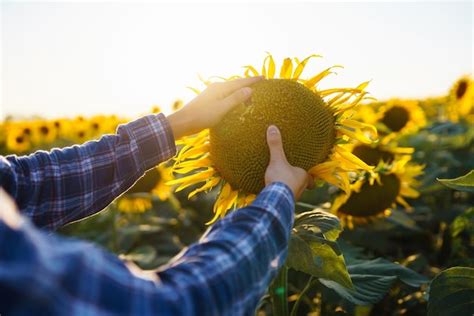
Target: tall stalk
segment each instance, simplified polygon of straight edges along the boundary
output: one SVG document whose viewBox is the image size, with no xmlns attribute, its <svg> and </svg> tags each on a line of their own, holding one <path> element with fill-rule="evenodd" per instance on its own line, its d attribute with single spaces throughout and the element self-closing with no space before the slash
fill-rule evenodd
<svg viewBox="0 0 474 316">
<path fill-rule="evenodd" d="M 274 280 L 270 288 L 270 294 L 274 316 L 288 316 L 288 282 L 287 284 L 288 269 L 285 264 L 280 270 Z"/>
<path fill-rule="evenodd" d="M 299 306 L 302 300 L 306 294 L 309 289 L 314 285 L 316 280 L 314 276 L 311 276 L 303 290 L 300 292 L 299 296 L 294 305 L 291 314 L 291 316 L 296 316 L 298 311 Z"/>
</svg>

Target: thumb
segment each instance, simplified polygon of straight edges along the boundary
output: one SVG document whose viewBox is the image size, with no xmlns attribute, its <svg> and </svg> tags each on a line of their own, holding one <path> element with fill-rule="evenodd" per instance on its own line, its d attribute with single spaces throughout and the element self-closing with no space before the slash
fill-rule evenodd
<svg viewBox="0 0 474 316">
<path fill-rule="evenodd" d="M 244 87 L 244 88 L 238 90 L 234 92 L 222 100 L 221 99 L 221 104 L 225 111 L 228 111 L 235 106 L 245 101 L 250 97 L 252 93 L 252 89 L 248 87 Z"/>
<path fill-rule="evenodd" d="M 281 162 L 279 161 L 287 162 L 287 160 L 284 152 L 282 140 L 280 131 L 279 130 L 275 125 L 270 125 L 267 130 L 267 143 L 269 147 L 270 155 L 270 163 L 275 162 Z"/>
</svg>

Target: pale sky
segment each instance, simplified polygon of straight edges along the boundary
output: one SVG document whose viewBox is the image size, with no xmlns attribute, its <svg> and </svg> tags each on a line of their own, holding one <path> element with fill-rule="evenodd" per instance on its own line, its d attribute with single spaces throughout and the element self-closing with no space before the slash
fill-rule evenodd
<svg viewBox="0 0 474 316">
<path fill-rule="evenodd" d="M 176 98 L 188 100 L 194 95 L 185 87 L 190 86 L 200 87 L 198 73 L 204 76 L 241 74 L 243 65 L 251 64 L 260 66 L 267 51 L 275 55 L 279 65 L 284 57 L 304 57 L 312 53 L 323 54 L 324 59 L 314 61 L 308 71 L 308 75 L 335 63 L 346 66 L 338 74 L 325 82 L 325 86 L 352 86 L 367 80 L 372 80 L 369 90 L 378 100 L 393 97 L 422 97 L 444 94 L 458 77 L 473 72 L 473 2 L 418 3 L 396 2 L 308 3 L 174 4 L 152 3 L 38 3 L 2 2 L 1 6 L 1 104 L 0 113 L 26 116 L 34 114 L 50 117 L 66 115 L 106 113 L 135 116 L 148 111 L 154 103 L 166 108 Z"/>
</svg>

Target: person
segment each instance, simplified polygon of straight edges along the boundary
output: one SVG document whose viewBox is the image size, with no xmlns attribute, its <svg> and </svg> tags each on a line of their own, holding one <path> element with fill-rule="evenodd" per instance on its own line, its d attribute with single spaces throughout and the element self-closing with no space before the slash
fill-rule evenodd
<svg viewBox="0 0 474 316">
<path fill-rule="evenodd" d="M 28 156 L 18 157 L 14 155 L 0 158 L 0 219 L 0 315 L 93 315 L 97 314 L 174 315 L 253 315 L 260 299 L 286 258 L 295 201 L 313 180 L 304 170 L 290 165 L 287 161 L 282 146 L 282 136 L 276 126 L 270 126 L 266 134 L 271 158 L 265 174 L 266 186 L 251 205 L 235 211 L 209 228 L 199 241 L 186 248 L 167 264 L 154 271 L 144 271 L 135 266 L 123 262 L 119 258 L 91 243 L 52 234 L 52 230 L 100 211 L 137 181 L 147 170 L 172 157 L 176 151 L 174 140 L 213 126 L 233 107 L 251 97 L 251 85 L 264 78 L 256 77 L 213 84 L 179 111 L 166 117 L 162 114 L 149 115 L 118 127 L 116 135 L 105 135 L 100 140 L 48 152 L 40 151 Z"/>
</svg>

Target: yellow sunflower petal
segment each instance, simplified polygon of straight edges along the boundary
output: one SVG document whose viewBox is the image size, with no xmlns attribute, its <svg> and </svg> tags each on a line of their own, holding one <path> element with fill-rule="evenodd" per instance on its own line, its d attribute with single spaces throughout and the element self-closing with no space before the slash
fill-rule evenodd
<svg viewBox="0 0 474 316">
<path fill-rule="evenodd" d="M 373 143 L 373 140 L 369 138 L 364 134 L 356 131 L 352 131 L 348 129 L 343 126 L 340 126 L 336 128 L 339 132 L 350 137 L 350 138 L 355 139 L 365 144 L 369 144 Z"/>
<path fill-rule="evenodd" d="M 201 93 L 201 91 L 193 87 L 188 86 L 187 88 L 189 89 L 197 95 Z"/>
<path fill-rule="evenodd" d="M 181 161 L 186 159 L 195 158 L 209 152 L 210 145 L 209 144 L 205 144 L 197 147 L 190 147 L 186 150 L 187 149 L 182 150 L 175 159 L 176 161 L 180 163 Z"/>
<path fill-rule="evenodd" d="M 303 59 L 300 63 L 298 59 L 295 59 L 297 64 L 297 66 L 293 75 L 293 79 L 299 79 L 299 78 L 303 71 L 308 61 L 312 58 L 318 58 L 323 57 L 320 55 L 313 54 Z"/>
<path fill-rule="evenodd" d="M 246 78 L 247 77 L 252 77 L 260 75 L 256 69 L 252 66 L 250 65 L 246 65 L 248 66 L 244 66 L 245 70 L 244 74 Z"/>
<path fill-rule="evenodd" d="M 403 207 L 407 209 L 411 209 L 411 207 L 403 197 L 399 196 L 396 199 L 397 203 L 398 203 L 403 206 Z"/>
<path fill-rule="evenodd" d="M 372 134 L 376 136 L 377 134 L 377 130 L 373 125 L 365 123 L 360 122 L 355 120 L 349 119 L 344 119 L 341 123 L 341 124 L 352 128 L 355 129 L 363 131 L 366 130 Z"/>
<path fill-rule="evenodd" d="M 318 74 L 312 77 L 304 82 L 305 86 L 309 88 L 313 88 L 317 83 L 327 76 L 333 73 L 331 70 L 332 70 L 335 68 L 343 68 L 343 66 L 341 65 L 335 65 L 330 67 L 329 67 Z"/>
<path fill-rule="evenodd" d="M 177 189 L 176 187 L 175 192 L 178 192 L 188 187 L 193 185 L 207 180 L 213 177 L 216 171 L 212 168 L 210 168 L 206 171 L 204 171 L 184 177 L 169 181 L 165 184 L 170 185 L 181 184 Z"/>
<path fill-rule="evenodd" d="M 190 199 L 191 198 L 198 193 L 211 189 L 217 185 L 218 185 L 221 180 L 220 178 L 216 177 L 214 177 L 208 181 L 202 186 L 195 190 L 193 190 L 190 194 L 189 192 L 188 199 Z"/>
<path fill-rule="evenodd" d="M 280 78 L 286 79 L 290 79 L 292 75 L 293 68 L 293 64 L 291 58 L 285 58 L 281 67 L 280 72 Z"/>
<path fill-rule="evenodd" d="M 267 53 L 267 57 L 264 60 L 264 65 L 262 70 L 262 74 L 268 78 L 271 79 L 273 79 L 275 74 L 275 63 L 273 58 L 271 54 Z M 264 71 L 265 71 L 265 64 L 266 64 L 268 63 L 266 74 Z"/>
<path fill-rule="evenodd" d="M 410 198 L 418 198 L 420 195 L 420 193 L 416 190 L 408 186 L 404 187 L 402 187 L 400 192 L 402 195 L 402 196 Z"/>
<path fill-rule="evenodd" d="M 335 150 L 345 161 L 346 162 L 354 165 L 357 166 L 362 169 L 368 171 L 373 169 L 375 167 L 367 165 L 364 161 L 363 161 L 353 154 L 340 146 L 336 145 L 338 146 L 335 146 Z"/>
</svg>

